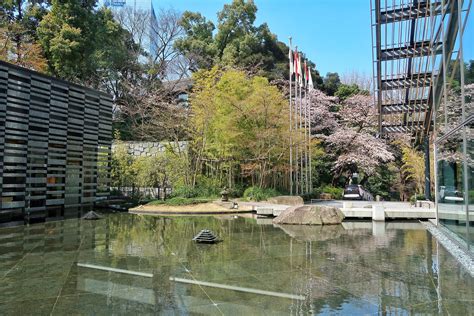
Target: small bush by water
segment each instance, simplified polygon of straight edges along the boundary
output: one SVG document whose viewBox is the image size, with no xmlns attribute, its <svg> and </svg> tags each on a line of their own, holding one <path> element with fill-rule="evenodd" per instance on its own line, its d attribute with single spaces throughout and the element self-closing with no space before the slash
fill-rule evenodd
<svg viewBox="0 0 474 316">
<path fill-rule="evenodd" d="M 249 187 L 244 192 L 243 196 L 245 200 L 260 201 L 267 200 L 268 198 L 276 196 L 281 195 L 277 190 L 269 188 Z"/>
<path fill-rule="evenodd" d="M 158 200 L 152 201 L 147 205 L 163 205 L 176 206 L 191 205 L 203 203 L 207 203 L 212 201 L 215 199 L 209 198 L 194 198 L 178 197 L 174 197 L 166 200 Z"/>
<path fill-rule="evenodd" d="M 331 194 L 332 198 L 335 199 L 341 199 L 343 196 L 344 189 L 342 188 L 335 187 L 328 185 L 326 186 L 324 186 L 321 191 L 324 193 Z"/>
</svg>

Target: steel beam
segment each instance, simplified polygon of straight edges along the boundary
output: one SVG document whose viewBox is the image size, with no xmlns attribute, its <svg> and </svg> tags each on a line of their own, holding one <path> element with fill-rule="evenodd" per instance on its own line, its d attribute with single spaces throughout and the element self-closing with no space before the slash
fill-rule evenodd
<svg viewBox="0 0 474 316">
<path fill-rule="evenodd" d="M 424 57 L 429 56 L 433 53 L 438 54 L 442 54 L 442 43 L 438 42 L 431 46 L 430 42 L 428 39 L 427 41 L 415 42 L 411 44 L 381 50 L 381 61 L 387 61 L 408 58 L 420 57 Z"/>
<path fill-rule="evenodd" d="M 380 17 L 376 21 L 381 24 L 385 24 L 409 20 L 416 20 L 418 16 L 428 16 L 437 15 L 441 14 L 442 10 L 442 4 L 440 1 L 432 3 L 428 0 L 423 1 L 414 1 L 412 4 L 404 6 L 400 8 L 390 9 L 380 12 Z"/>
<path fill-rule="evenodd" d="M 446 56 L 443 57 L 447 64 L 452 58 L 453 53 L 456 40 L 459 29 L 458 21 L 459 17 L 457 11 L 458 4 L 457 4 L 459 0 L 453 0 L 454 5 L 452 7 L 455 13 L 450 12 L 448 21 L 446 26 L 441 24 L 441 27 L 446 27 L 447 31 L 445 34 L 443 39 Z M 435 93 L 434 100 L 440 100 L 442 91 L 444 90 L 443 85 L 444 79 L 439 81 L 439 80 L 434 81 L 435 87 L 433 87 Z M 429 127 L 431 126 L 433 110 L 434 102 L 429 104 L 428 114 L 425 118 L 425 126 Z M 441 63 L 438 73 L 443 75 L 444 71 L 444 63 Z M 451 0 L 446 2 L 451 3 Z M 448 9 L 445 10 L 448 12 Z"/>
<path fill-rule="evenodd" d="M 382 82 L 382 75 L 381 52 L 381 24 L 377 22 L 375 25 L 376 49 L 376 63 L 377 85 L 377 98 L 378 118 L 379 134 L 381 135 L 383 134 L 382 121 L 382 88 L 381 90 Z M 375 0 L 375 7 L 376 21 L 380 21 L 381 17 L 380 15 L 381 5 L 381 0 Z"/>
<path fill-rule="evenodd" d="M 390 114 L 405 113 L 416 112 L 424 111 L 428 108 L 428 104 L 402 104 L 398 105 L 393 105 L 383 106 L 382 109 L 382 113 L 383 115 Z"/>
<path fill-rule="evenodd" d="M 422 131 L 424 128 L 422 123 L 420 124 L 409 125 L 403 124 L 385 125 L 381 128 L 383 129 L 383 133 L 409 133 L 413 131 L 414 130 Z"/>
<path fill-rule="evenodd" d="M 386 91 L 389 90 L 405 89 L 425 87 L 429 87 L 431 83 L 432 76 L 431 72 L 426 72 L 422 73 L 413 73 L 403 77 L 392 79 L 381 80 L 381 89 Z"/>
</svg>

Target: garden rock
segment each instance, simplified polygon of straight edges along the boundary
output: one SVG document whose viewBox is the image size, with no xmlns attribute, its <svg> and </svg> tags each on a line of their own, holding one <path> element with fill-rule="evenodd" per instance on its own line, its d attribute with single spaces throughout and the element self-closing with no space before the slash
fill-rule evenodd
<svg viewBox="0 0 474 316">
<path fill-rule="evenodd" d="M 326 206 L 317 206 L 306 205 L 302 206 L 296 206 L 290 207 L 284 211 L 277 217 L 273 221 L 274 224 L 288 224 L 311 225 L 331 225 L 340 224 L 344 218 L 344 214 L 337 208 Z"/>
<path fill-rule="evenodd" d="M 293 205 L 291 206 L 303 205 L 304 203 L 303 198 L 299 196 L 277 196 L 275 197 L 270 198 L 266 201 L 269 203 L 274 204 Z"/>
</svg>

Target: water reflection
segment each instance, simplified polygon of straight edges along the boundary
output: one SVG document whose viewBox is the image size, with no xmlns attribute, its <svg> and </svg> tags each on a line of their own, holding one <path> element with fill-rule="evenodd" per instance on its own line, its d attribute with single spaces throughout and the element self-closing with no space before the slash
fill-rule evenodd
<svg viewBox="0 0 474 316">
<path fill-rule="evenodd" d="M 302 313 L 393 314 L 427 313 L 432 314 L 469 314 L 474 299 L 473 278 L 417 223 L 389 223 L 375 226 L 370 222 L 345 223 L 339 226 L 289 226 L 257 225 L 255 218 L 211 217 L 148 217 L 123 214 L 115 214 L 95 222 L 74 220 L 0 229 L 0 314 L 104 314 L 149 313 L 172 314 L 297 314 Z M 204 227 L 217 233 L 225 241 L 215 245 L 201 245 L 191 242 L 192 237 Z"/>
</svg>

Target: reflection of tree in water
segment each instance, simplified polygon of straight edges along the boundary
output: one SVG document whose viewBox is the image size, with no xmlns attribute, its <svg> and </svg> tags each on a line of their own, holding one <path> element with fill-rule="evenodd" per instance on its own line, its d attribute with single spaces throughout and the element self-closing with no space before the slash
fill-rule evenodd
<svg viewBox="0 0 474 316">
<path fill-rule="evenodd" d="M 235 270 L 242 270 L 243 275 L 251 275 L 261 283 L 254 284 L 253 288 L 260 288 L 268 284 L 278 288 L 283 285 L 287 292 L 308 297 L 305 301 L 290 301 L 274 299 L 271 307 L 283 309 L 285 304 L 290 304 L 291 313 L 317 312 L 340 310 L 345 305 L 360 300 L 360 296 L 380 297 L 380 312 L 390 312 L 417 302 L 432 300 L 436 295 L 433 282 L 438 283 L 432 271 L 430 238 L 424 230 L 403 231 L 390 229 L 383 237 L 372 236 L 372 231 L 363 229 L 346 231 L 340 226 L 305 226 L 281 227 L 291 238 L 272 226 L 257 226 L 245 219 L 223 220 L 211 217 L 173 218 L 135 217 L 130 221 L 126 215 L 111 219 L 110 231 L 112 242 L 111 250 L 115 256 L 125 255 L 132 245 L 141 254 L 133 253 L 151 262 L 157 261 L 154 280 L 157 301 L 181 311 L 184 303 L 178 301 L 186 296 L 197 297 L 203 294 L 198 287 L 180 286 L 169 282 L 169 276 L 187 276 L 185 268 L 196 274 L 204 281 L 222 278 L 221 283 L 229 282 L 224 274 L 229 264 Z M 226 241 L 217 245 L 209 246 L 197 245 L 189 240 L 202 228 L 209 228 Z M 261 271 L 255 273 L 250 265 L 268 264 L 269 273 L 283 270 L 273 282 Z M 245 304 L 258 304 L 256 298 L 249 297 Z M 226 300 L 229 294 L 223 291 L 221 299 Z M 241 284 L 238 279 L 233 285 Z"/>
<path fill-rule="evenodd" d="M 423 230 L 405 231 L 389 231 L 382 237 L 375 237 L 367 230 L 345 231 L 340 237 L 332 238 L 323 235 L 321 243 L 315 243 L 313 235 L 306 243 L 316 245 L 312 251 L 318 255 L 314 256 L 310 276 L 306 279 L 299 280 L 310 299 L 305 309 L 320 312 L 329 307 L 334 310 L 341 310 L 344 304 L 356 300 L 362 293 L 366 296 L 381 297 L 379 309 L 382 313 L 388 312 L 411 305 L 415 302 L 428 301 L 437 296 L 432 282 L 433 278 L 421 274 L 433 274 L 431 258 L 431 237 Z M 328 281 L 325 288 L 318 277 Z M 330 288 L 336 284 L 337 296 Z"/>
<path fill-rule="evenodd" d="M 443 161 L 449 164 L 462 164 L 465 158 L 470 166 L 474 165 L 473 157 L 474 156 L 468 153 L 467 157 L 464 157 L 462 146 L 464 137 L 469 141 L 474 139 L 474 131 L 469 124 L 467 125 L 440 142 L 438 146 L 438 160 Z M 461 123 L 463 118 L 462 116 L 461 95 L 460 91 L 455 91 L 451 89 L 448 95 L 448 101 L 446 105 L 446 114 L 444 111 L 444 107 L 442 105 L 438 114 L 438 120 L 437 124 L 438 128 L 438 138 L 453 130 Z M 474 113 L 474 84 L 464 86 L 465 108 L 465 115 L 466 117 Z M 447 116 L 447 124 L 445 124 L 445 113 Z"/>
<path fill-rule="evenodd" d="M 462 113 L 462 98 L 461 89 L 448 88 L 446 103 L 443 97 L 441 97 L 439 107 L 437 110 L 437 115 L 436 122 L 438 137 L 440 137 L 448 133 L 458 126 L 462 121 L 463 118 Z M 465 116 L 468 117 L 469 115 L 474 113 L 474 84 L 464 85 L 464 98 Z"/>
<path fill-rule="evenodd" d="M 110 216 L 94 225 L 97 232 L 108 231 L 110 247 L 97 247 L 96 251 L 106 251 L 116 260 L 129 260 L 133 256 L 154 270 L 153 287 L 158 308 L 166 306 L 166 310 L 185 314 L 187 298 L 206 299 L 198 286 L 179 285 L 169 280 L 170 276 L 192 278 L 188 271 L 198 280 L 281 292 L 306 296 L 306 301 L 270 298 L 264 299 L 257 295 L 247 295 L 227 290 L 216 291 L 213 298 L 226 302 L 237 297 L 242 299 L 241 304 L 269 310 L 285 310 L 293 314 L 297 313 L 339 311 L 349 304 L 367 304 L 361 297 L 378 298 L 378 308 L 381 313 L 389 313 L 417 303 L 427 302 L 437 298 L 436 287 L 439 281 L 433 269 L 431 237 L 425 230 L 389 230 L 382 236 L 373 236 L 371 229 L 344 230 L 342 226 L 287 226 L 280 228 L 269 226 L 257 226 L 252 219 L 236 219 L 209 217 L 166 217 L 132 216 L 127 214 Z M 198 231 L 205 228 L 212 230 L 225 241 L 215 245 L 197 245 L 190 240 Z M 249 284 L 244 280 L 249 276 L 257 281 Z M 226 273 L 239 272 L 238 277 Z M 459 276 L 454 276 L 454 280 L 459 280 Z"/>
</svg>

